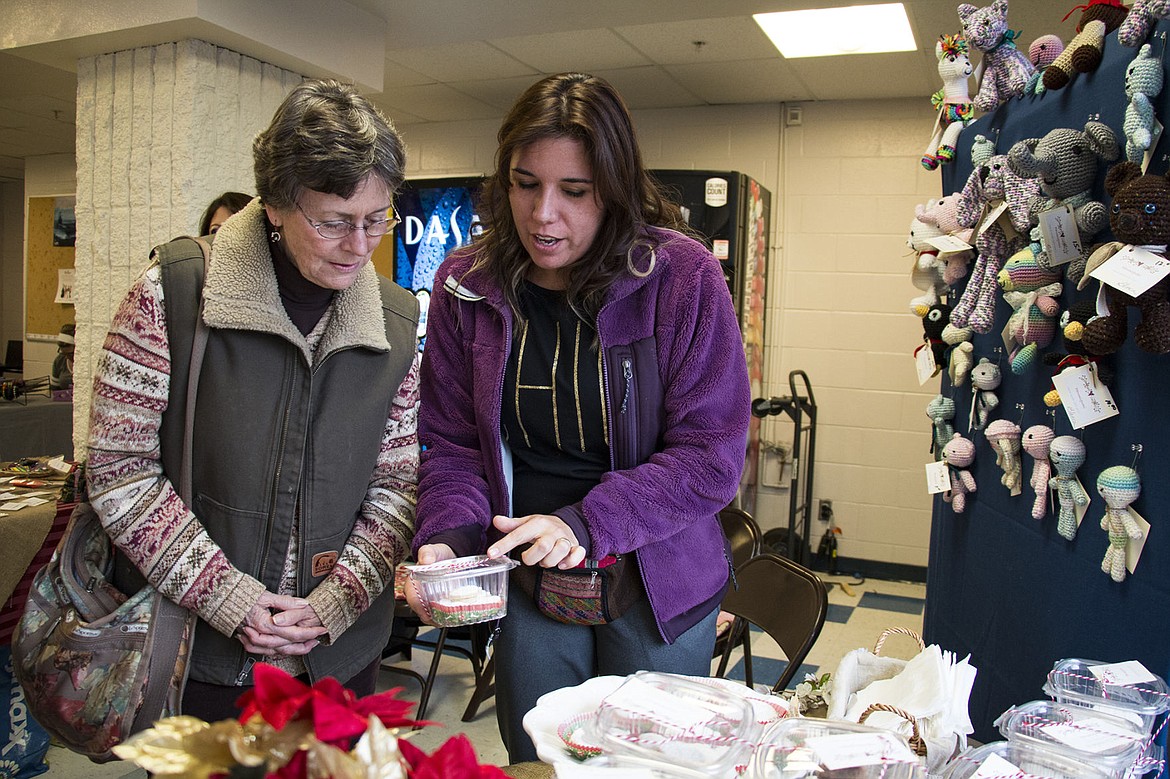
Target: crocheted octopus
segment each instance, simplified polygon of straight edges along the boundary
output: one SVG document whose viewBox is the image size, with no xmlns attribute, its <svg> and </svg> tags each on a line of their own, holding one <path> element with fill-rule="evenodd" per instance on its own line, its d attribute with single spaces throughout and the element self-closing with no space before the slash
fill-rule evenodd
<svg viewBox="0 0 1170 779">
<path fill-rule="evenodd" d="M 1060 535 L 1068 540 L 1074 540 L 1078 529 L 1076 511 L 1077 506 L 1087 506 L 1090 500 L 1088 494 L 1078 480 L 1076 472 L 1084 463 L 1086 456 L 1085 446 L 1081 440 L 1072 436 L 1060 436 L 1053 439 L 1049 447 L 1049 460 L 1056 473 L 1049 481 L 1049 487 L 1057 493 L 1059 509 L 1057 531 Z"/>
<path fill-rule="evenodd" d="M 1008 420 L 999 419 L 989 424 L 984 434 L 986 438 L 996 452 L 996 464 L 1004 471 L 1000 481 L 1009 491 L 1012 496 L 1019 495 L 1022 491 L 1022 469 L 1019 456 L 1021 433 L 1020 426 Z"/>
<path fill-rule="evenodd" d="M 1114 581 L 1121 582 L 1126 578 L 1126 552 L 1129 541 L 1141 539 L 1144 535 L 1129 507 L 1140 495 L 1140 481 L 1137 472 L 1126 466 L 1112 466 L 1102 471 L 1097 480 L 1097 488 L 1107 505 L 1106 513 L 1101 520 L 1101 528 L 1108 533 L 1109 545 L 1102 562 L 1102 571 L 1109 574 Z"/>
</svg>

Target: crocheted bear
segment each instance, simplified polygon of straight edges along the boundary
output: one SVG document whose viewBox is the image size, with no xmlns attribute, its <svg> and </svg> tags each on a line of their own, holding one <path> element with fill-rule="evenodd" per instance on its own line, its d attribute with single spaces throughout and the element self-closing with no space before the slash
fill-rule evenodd
<svg viewBox="0 0 1170 779">
<path fill-rule="evenodd" d="M 1155 119 L 1152 99 L 1161 92 L 1163 85 L 1163 66 L 1161 61 L 1153 55 L 1150 44 L 1143 44 L 1137 55 L 1127 68 L 1125 78 L 1125 92 L 1129 102 L 1124 112 L 1123 131 L 1126 139 L 1125 154 L 1128 161 L 1140 164 L 1151 145 Z"/>
<path fill-rule="evenodd" d="M 1011 169 L 1006 155 L 990 155 L 972 171 L 959 195 L 957 210 L 958 222 L 965 227 L 975 227 L 985 213 L 985 209 L 1000 201 L 1008 203 L 1007 213 L 994 223 L 981 230 L 975 241 L 977 256 L 966 287 L 951 316 L 951 321 L 959 327 L 971 326 L 977 333 L 984 334 L 992 330 L 994 323 L 998 274 L 1006 258 L 1024 246 L 1026 235 L 1031 225 L 1031 204 L 1039 195 L 1038 180 L 1018 176 Z M 987 149 L 987 140 L 979 136 L 972 148 L 973 160 L 978 152 L 982 158 Z M 1001 225 L 1002 219 L 1009 219 L 1013 232 L 1011 238 Z"/>
<path fill-rule="evenodd" d="M 968 80 L 973 71 L 967 41 L 957 35 L 942 35 L 935 45 L 935 53 L 938 60 L 938 72 L 944 87 L 931 96 L 932 105 L 938 113 L 934 134 L 921 159 L 922 166 L 928 170 L 935 170 L 939 165 L 954 161 L 958 138 L 962 130 L 974 117 L 974 109 L 969 92 Z"/>
<path fill-rule="evenodd" d="M 983 71 L 979 89 L 973 101 L 976 108 L 985 112 L 991 111 L 1012 98 L 1022 95 L 1029 79 L 1036 68 L 1016 46 L 1015 39 L 1019 34 L 1009 29 L 1007 22 L 1008 0 L 994 0 L 990 5 L 981 8 L 965 3 L 958 6 L 957 12 L 962 24 L 962 33 L 971 46 L 983 53 L 981 66 Z"/>
<path fill-rule="evenodd" d="M 1030 44 L 1028 57 L 1036 68 L 1036 72 L 1030 77 L 1025 89 L 1025 93 L 1039 95 L 1045 91 L 1043 80 L 1043 73 L 1060 55 L 1065 47 L 1064 42 L 1057 35 L 1047 34 L 1039 37 Z"/>
<path fill-rule="evenodd" d="M 925 316 L 929 308 L 939 303 L 947 293 L 948 284 L 945 280 L 944 272 L 946 267 L 946 262 L 940 259 L 940 251 L 927 240 L 944 234 L 938 226 L 922 221 L 923 215 L 928 208 L 933 208 L 937 201 L 931 200 L 926 205 L 920 204 L 915 207 L 915 217 L 911 222 L 907 244 L 916 254 L 910 276 L 912 284 L 923 293 L 910 299 L 909 304 L 910 312 L 920 317 Z"/>
<path fill-rule="evenodd" d="M 1121 44 L 1130 47 L 1137 47 L 1145 41 L 1157 20 L 1170 16 L 1170 0 L 1134 0 L 1129 13 L 1120 26 L 1118 32 L 1118 39 Z"/>
<path fill-rule="evenodd" d="M 960 328 L 948 322 L 942 332 L 941 337 L 948 349 L 948 377 L 952 386 L 961 386 L 966 382 L 974 362 L 972 337 L 974 331 L 970 328 Z"/>
<path fill-rule="evenodd" d="M 956 432 L 943 449 L 943 459 L 947 464 L 950 477 L 951 489 L 945 492 L 943 496 L 944 501 L 950 503 L 955 513 L 959 514 L 964 513 L 967 501 L 967 495 L 976 491 L 977 487 L 974 477 L 967 468 L 973 463 L 976 451 L 974 443 Z"/>
<path fill-rule="evenodd" d="M 1094 236 L 1108 224 L 1108 215 L 1103 204 L 1093 199 L 1092 188 L 1096 179 L 1099 159 L 1110 161 L 1117 160 L 1119 149 L 1113 131 L 1103 123 L 1089 120 L 1082 131 L 1068 128 L 1054 129 L 1041 138 L 1025 139 L 1012 146 L 1008 155 L 1009 165 L 1017 175 L 1038 180 L 1040 190 L 1044 197 L 1038 197 L 1032 204 L 1032 217 L 1036 218 L 1041 212 L 1063 205 L 1072 210 L 1082 246 L 1086 247 L 1080 256 L 1071 261 L 1066 272 L 1069 280 L 1074 283 L 1082 277 L 1088 255 L 1088 246 Z M 1042 267 L 1051 268 L 1047 247 L 1041 244 L 1036 257 Z M 1031 232 L 1034 245 L 1042 239 L 1039 227 Z"/>
<path fill-rule="evenodd" d="M 1096 70 L 1102 60 L 1105 37 L 1120 26 L 1129 11 L 1119 0 L 1089 0 L 1083 11 L 1077 26 L 1077 34 L 1069 43 L 1061 54 L 1044 72 L 1043 82 L 1046 89 L 1057 90 L 1063 88 L 1076 73 L 1088 73 Z"/>
<path fill-rule="evenodd" d="M 1106 176 L 1105 189 L 1113 198 L 1109 221 L 1114 234 L 1122 243 L 1142 246 L 1163 256 L 1166 252 L 1166 244 L 1170 243 L 1170 175 L 1142 175 L 1138 164 L 1126 161 L 1114 166 Z M 1170 352 L 1170 300 L 1168 296 L 1169 279 L 1164 278 L 1136 298 L 1106 284 L 1102 293 L 1109 312 L 1086 323 L 1082 340 L 1086 351 L 1097 355 L 1113 354 L 1128 336 L 1128 307 L 1138 307 L 1142 318 L 1134 330 L 1134 340 L 1138 347 L 1150 353 L 1163 354 Z M 1093 255 L 1094 262 L 1123 245 L 1114 242 Z M 1078 285 L 1078 290 L 1087 285 L 1089 278 L 1087 274 Z"/>
<path fill-rule="evenodd" d="M 1059 270 L 1048 270 L 1040 266 L 1031 247 L 1025 247 L 1008 259 L 997 280 L 1004 291 L 1004 300 L 1014 309 L 1006 329 L 1005 343 L 1009 338 L 1013 346 L 1009 355 L 1012 372 L 1018 375 L 1024 373 L 1036 362 L 1039 350 L 1051 345 L 1055 332 L 1055 317 L 1059 310 L 1059 297 L 1062 290 Z"/>
<path fill-rule="evenodd" d="M 1077 478 L 1076 472 L 1084 463 L 1086 456 L 1085 446 L 1081 440 L 1073 436 L 1060 436 L 1053 439 L 1049 447 L 1049 461 L 1056 474 L 1049 480 L 1049 487 L 1057 493 L 1059 509 L 1057 530 L 1060 535 L 1070 541 L 1076 538 L 1077 528 L 1076 506 L 1088 506 L 1089 496 Z"/>
<path fill-rule="evenodd" d="M 1022 469 L 1019 456 L 1021 431 L 1018 425 L 1008 420 L 1000 419 L 990 423 L 983 434 L 996 452 L 996 464 L 1002 469 L 1001 484 L 1009 489 L 1010 494 L 1014 496 L 1022 493 Z"/>
<path fill-rule="evenodd" d="M 1055 437 L 1054 431 L 1046 425 L 1034 425 L 1024 430 L 1021 439 L 1021 447 L 1034 459 L 1032 473 L 1029 483 L 1035 494 L 1031 515 L 1035 520 L 1041 520 L 1047 512 L 1047 501 L 1051 470 L 1049 459 L 1050 447 Z"/>
<path fill-rule="evenodd" d="M 1144 536 L 1129 507 L 1140 496 L 1141 488 L 1137 472 L 1126 466 L 1112 466 L 1102 471 L 1097 480 L 1097 488 L 1107 505 L 1106 513 L 1101 520 L 1100 527 L 1108 533 L 1109 545 L 1101 565 L 1102 571 L 1109 574 L 1114 581 L 1123 582 L 1126 576 L 1126 552 L 1129 541 L 1140 539 Z"/>
<path fill-rule="evenodd" d="M 959 195 L 955 193 L 930 202 L 916 217 L 922 224 L 936 228 L 941 234 L 950 235 L 969 244 L 972 239 L 973 230 L 960 224 L 958 213 Z M 937 261 L 943 265 L 943 283 L 950 288 L 967 275 L 971 261 L 975 255 L 975 251 L 970 249 L 951 252 L 939 252 Z"/>
<path fill-rule="evenodd" d="M 933 439 L 930 451 L 934 454 L 936 460 L 942 459 L 944 446 L 951 440 L 954 433 L 952 421 L 955 417 L 956 409 L 954 401 L 938 393 L 928 404 L 926 408 L 926 414 L 932 420 L 933 432 Z"/>
<path fill-rule="evenodd" d="M 935 375 L 947 365 L 948 347 L 942 337 L 943 330 L 948 324 L 951 311 L 951 307 L 944 302 L 931 306 L 922 318 L 923 324 L 923 343 L 918 349 L 929 347 L 932 351 L 935 365 Z"/>
<path fill-rule="evenodd" d="M 998 408 L 999 400 L 995 392 L 1001 382 L 1002 374 L 998 365 L 984 356 L 971 371 L 971 377 L 973 396 L 970 429 L 974 431 L 984 430 L 988 425 L 991 415 Z"/>
</svg>

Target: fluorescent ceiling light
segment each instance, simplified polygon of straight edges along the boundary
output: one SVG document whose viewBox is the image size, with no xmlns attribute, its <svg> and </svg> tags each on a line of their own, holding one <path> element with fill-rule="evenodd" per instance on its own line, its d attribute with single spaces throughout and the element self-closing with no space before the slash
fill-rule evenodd
<svg viewBox="0 0 1170 779">
<path fill-rule="evenodd" d="M 912 51 L 917 49 L 903 3 L 880 4 L 757 14 L 752 16 L 784 57 L 790 59 L 797 58 L 887 52 Z"/>
</svg>

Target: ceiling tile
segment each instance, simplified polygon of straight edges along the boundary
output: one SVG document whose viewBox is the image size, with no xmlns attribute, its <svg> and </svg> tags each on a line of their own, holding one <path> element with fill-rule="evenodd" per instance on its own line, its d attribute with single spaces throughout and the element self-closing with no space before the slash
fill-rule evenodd
<svg viewBox="0 0 1170 779">
<path fill-rule="evenodd" d="M 655 62 L 661 64 L 698 64 L 714 62 L 779 57 L 777 50 L 750 16 L 729 17 L 617 27 L 615 32 Z"/>
<path fill-rule="evenodd" d="M 496 48 L 481 41 L 470 41 L 465 43 L 390 51 L 386 59 L 441 82 L 477 78 L 503 78 L 537 73 L 534 69 L 525 65 Z"/>
<path fill-rule="evenodd" d="M 630 109 L 645 109 L 704 105 L 703 100 L 687 90 L 667 74 L 662 68 L 651 66 L 607 71 L 600 71 L 595 74 L 609 81 L 620 93 Z"/>
<path fill-rule="evenodd" d="M 663 66 L 664 70 L 689 91 L 710 104 L 725 104 L 800 101 L 813 99 L 813 94 L 786 61 L 779 58 L 703 64 Z"/>
<path fill-rule="evenodd" d="M 499 110 L 443 84 L 397 87 L 384 92 L 379 102 L 391 117 L 412 115 L 424 121 L 448 121 L 493 118 L 500 116 Z"/>
<path fill-rule="evenodd" d="M 929 101 L 929 95 L 938 88 L 929 78 L 930 73 L 922 67 L 922 59 L 917 52 L 804 58 L 786 61 L 796 75 L 808 88 L 815 100 L 886 98 L 920 95 L 924 101 Z"/>
<path fill-rule="evenodd" d="M 466 95 L 486 104 L 497 108 L 501 117 L 510 109 L 514 102 L 525 90 L 539 79 L 540 75 L 531 75 L 517 78 L 469 81 L 458 81 L 450 83 L 450 87 Z"/>
<path fill-rule="evenodd" d="M 569 71 L 579 71 L 590 72 L 651 64 L 649 60 L 611 30 L 605 29 L 592 29 L 580 31 L 493 39 L 488 42 L 520 61 L 543 73 L 555 73 Z"/>
</svg>

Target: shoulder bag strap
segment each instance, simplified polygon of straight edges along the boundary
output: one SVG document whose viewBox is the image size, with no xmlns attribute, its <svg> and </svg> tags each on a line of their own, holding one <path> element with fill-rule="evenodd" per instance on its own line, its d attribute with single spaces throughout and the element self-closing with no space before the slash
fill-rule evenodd
<svg viewBox="0 0 1170 779">
<path fill-rule="evenodd" d="M 204 305 L 202 293 L 200 294 L 198 315 L 195 320 L 194 338 L 191 350 L 187 386 L 187 396 L 182 453 L 182 469 L 180 475 L 179 494 L 188 507 L 192 506 L 193 491 L 192 470 L 193 430 L 199 381 L 203 359 L 208 339 L 209 331 L 203 320 Z M 202 238 L 193 238 L 203 252 L 205 280 L 210 264 L 210 245 Z"/>
</svg>

